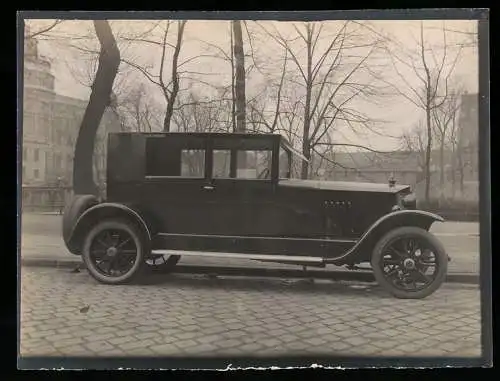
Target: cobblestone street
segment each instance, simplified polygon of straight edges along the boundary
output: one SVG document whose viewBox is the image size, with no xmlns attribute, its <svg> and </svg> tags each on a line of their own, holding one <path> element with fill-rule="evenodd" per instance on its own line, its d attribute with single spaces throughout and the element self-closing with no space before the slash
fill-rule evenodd
<svg viewBox="0 0 500 381">
<path fill-rule="evenodd" d="M 476 285 L 445 284 L 434 294 L 424 300 L 398 300 L 388 295 L 376 285 L 327 281 L 310 284 L 300 280 L 249 278 L 210 278 L 199 275 L 153 275 L 147 284 L 120 286 L 100 285 L 85 272 L 72 273 L 67 269 L 23 267 L 21 285 L 21 355 L 66 356 L 134 356 L 239 355 L 334 354 L 390 356 L 480 356 L 480 291 Z"/>
</svg>

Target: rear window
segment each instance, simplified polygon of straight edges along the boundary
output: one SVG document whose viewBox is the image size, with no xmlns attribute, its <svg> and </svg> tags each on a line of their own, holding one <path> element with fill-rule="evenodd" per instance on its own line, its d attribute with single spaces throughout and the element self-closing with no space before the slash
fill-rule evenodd
<svg viewBox="0 0 500 381">
<path fill-rule="evenodd" d="M 203 178 L 205 175 L 205 149 L 199 147 L 203 146 L 203 142 L 194 141 L 193 144 L 185 144 L 175 139 L 161 137 L 155 138 L 146 139 L 146 176 L 163 177 L 186 177 Z"/>
</svg>

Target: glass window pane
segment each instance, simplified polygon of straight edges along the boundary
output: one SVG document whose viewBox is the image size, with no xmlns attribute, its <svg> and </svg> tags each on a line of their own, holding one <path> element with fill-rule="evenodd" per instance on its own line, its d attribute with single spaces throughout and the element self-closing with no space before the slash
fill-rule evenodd
<svg viewBox="0 0 500 381">
<path fill-rule="evenodd" d="M 230 173 L 231 151 L 229 150 L 213 150 L 213 178 L 230 178 Z"/>
<path fill-rule="evenodd" d="M 182 150 L 181 157 L 181 176 L 190 177 L 204 177 L 205 161 L 205 150 L 194 149 L 192 150 Z"/>
<path fill-rule="evenodd" d="M 290 178 L 290 154 L 282 147 L 280 147 L 279 164 L 279 178 Z"/>
<path fill-rule="evenodd" d="M 261 179 L 263 180 L 271 178 L 272 155 L 272 151 L 266 151 L 239 151 L 237 158 L 237 178 L 256 179 Z"/>
</svg>

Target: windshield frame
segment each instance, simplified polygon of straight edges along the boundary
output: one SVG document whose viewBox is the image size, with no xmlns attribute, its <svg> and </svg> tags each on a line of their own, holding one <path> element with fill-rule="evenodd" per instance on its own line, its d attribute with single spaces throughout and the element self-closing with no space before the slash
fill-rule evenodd
<svg viewBox="0 0 500 381">
<path fill-rule="evenodd" d="M 288 179 L 292 178 L 291 173 L 292 175 L 292 166 L 293 162 L 292 161 L 294 157 L 298 157 L 301 161 L 305 161 L 309 163 L 310 160 L 306 158 L 303 154 L 292 146 L 286 139 L 282 137 L 280 140 L 280 148 L 283 148 L 287 155 L 288 161 L 288 170 L 287 175 L 284 179 Z"/>
</svg>

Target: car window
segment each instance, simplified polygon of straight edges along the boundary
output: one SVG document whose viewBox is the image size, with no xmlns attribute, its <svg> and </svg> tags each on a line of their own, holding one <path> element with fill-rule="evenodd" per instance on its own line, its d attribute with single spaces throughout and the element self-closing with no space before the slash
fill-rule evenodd
<svg viewBox="0 0 500 381">
<path fill-rule="evenodd" d="M 213 150 L 213 178 L 229 178 L 230 176 L 231 150 Z"/>
<path fill-rule="evenodd" d="M 197 178 L 204 177 L 205 171 L 205 149 L 188 149 L 184 148 L 177 142 L 172 142 L 166 139 L 156 138 L 147 139 L 146 146 L 146 176 L 161 177 L 195 177 Z"/>
<path fill-rule="evenodd" d="M 265 180 L 271 178 L 272 158 L 272 151 L 268 150 L 263 151 L 237 151 L 237 168 L 236 177 L 246 179 L 258 179 Z"/>
<path fill-rule="evenodd" d="M 194 150 L 182 150 L 181 155 L 181 176 L 186 177 L 204 177 L 205 167 L 205 150 L 198 149 Z"/>
<path fill-rule="evenodd" d="M 291 154 L 288 152 L 282 147 L 280 147 L 279 162 L 279 178 L 290 178 L 290 158 Z"/>
</svg>

